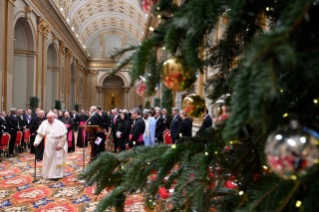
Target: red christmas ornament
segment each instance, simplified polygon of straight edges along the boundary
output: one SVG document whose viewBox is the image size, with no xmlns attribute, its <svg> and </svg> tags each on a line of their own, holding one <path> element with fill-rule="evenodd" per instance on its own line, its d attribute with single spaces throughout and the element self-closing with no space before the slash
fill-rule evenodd
<svg viewBox="0 0 319 212">
<path fill-rule="evenodd" d="M 144 0 L 140 1 L 142 3 L 140 3 L 143 10 L 145 12 L 149 14 L 151 14 L 154 9 L 155 5 L 160 1 L 158 0 Z"/>
<path fill-rule="evenodd" d="M 143 97 L 151 97 L 155 95 L 157 91 L 157 87 L 153 92 L 149 93 L 148 94 L 146 82 L 147 79 L 143 77 L 140 77 L 141 79 L 135 83 L 135 86 L 137 94 Z"/>
</svg>

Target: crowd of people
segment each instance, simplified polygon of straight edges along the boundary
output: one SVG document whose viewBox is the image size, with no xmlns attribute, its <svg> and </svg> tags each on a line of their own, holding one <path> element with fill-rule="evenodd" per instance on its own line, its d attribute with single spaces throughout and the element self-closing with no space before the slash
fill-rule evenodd
<svg viewBox="0 0 319 212">
<path fill-rule="evenodd" d="M 155 108 L 146 109 L 142 112 L 137 108 L 130 111 L 126 109 L 120 110 L 116 108 L 110 111 L 103 111 L 101 107 L 97 106 L 92 106 L 88 112 L 83 109 L 79 112 L 73 111 L 62 111 L 55 110 L 46 112 L 38 108 L 34 112 L 30 109 L 25 110 L 12 108 L 8 114 L 3 110 L 0 118 L 0 140 L 3 133 L 10 133 L 9 152 L 9 157 L 13 157 L 22 152 L 15 147 L 16 138 L 18 130 L 22 132 L 21 146 L 22 151 L 26 151 L 27 147 L 24 141 L 24 134 L 25 130 L 30 130 L 30 154 L 36 154 L 36 161 L 43 161 L 43 154 L 45 147 L 45 142 L 41 142 L 37 145 L 34 145 L 38 132 L 39 127 L 46 119 L 47 114 L 54 114 L 53 118 L 62 122 L 65 126 L 67 130 L 66 143 L 67 141 L 67 151 L 71 152 L 75 151 L 75 147 L 82 147 L 88 145 L 88 134 L 79 126 L 90 125 L 97 125 L 104 129 L 104 133 L 100 132 L 95 134 L 94 148 L 94 155 L 96 156 L 101 152 L 105 152 L 105 138 L 112 138 L 114 145 L 114 153 L 134 147 L 143 145 L 148 146 L 152 146 L 156 143 L 164 143 L 163 132 L 169 129 L 172 141 L 174 144 L 181 138 L 192 137 L 192 121 L 183 111 L 176 108 L 172 108 L 172 115 L 169 115 L 167 109 Z M 212 120 L 207 111 L 205 111 L 203 123 L 199 130 L 200 131 L 212 126 Z M 75 133 L 77 133 L 77 140 L 75 140 Z"/>
</svg>

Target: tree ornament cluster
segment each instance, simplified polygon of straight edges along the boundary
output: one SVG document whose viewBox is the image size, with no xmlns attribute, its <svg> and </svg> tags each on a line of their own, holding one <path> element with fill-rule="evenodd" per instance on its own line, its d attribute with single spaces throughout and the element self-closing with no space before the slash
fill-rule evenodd
<svg viewBox="0 0 319 212">
<path fill-rule="evenodd" d="M 194 71 L 191 71 L 185 70 L 184 66 L 179 61 L 177 57 L 171 57 L 166 60 L 163 65 L 162 72 L 162 77 L 164 85 L 169 89 L 173 91 L 185 91 L 191 89 L 196 80 L 196 76 Z"/>
<path fill-rule="evenodd" d="M 315 165 L 318 161 L 319 157 L 318 142 L 319 134 L 315 131 L 304 128 L 300 128 L 296 126 L 291 126 L 287 128 L 282 128 L 269 135 L 265 147 L 265 153 L 267 157 L 267 161 L 272 170 L 280 176 L 283 177 L 291 177 L 296 178 L 296 175 L 304 175 L 309 174 L 307 170 Z"/>
<path fill-rule="evenodd" d="M 188 117 L 193 118 L 199 117 L 203 115 L 206 107 L 204 98 L 198 95 L 194 94 L 189 94 L 191 95 L 186 96 L 183 101 L 183 110 Z"/>
</svg>

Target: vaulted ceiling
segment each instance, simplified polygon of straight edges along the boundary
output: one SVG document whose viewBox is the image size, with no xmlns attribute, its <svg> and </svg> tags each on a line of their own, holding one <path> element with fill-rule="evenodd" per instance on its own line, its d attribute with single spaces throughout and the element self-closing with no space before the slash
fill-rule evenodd
<svg viewBox="0 0 319 212">
<path fill-rule="evenodd" d="M 137 0 L 52 0 L 58 8 L 76 35 L 83 46 L 86 46 L 97 34 L 108 31 L 125 33 L 128 37 L 137 42 L 141 41 L 146 27 L 147 16 L 141 9 Z"/>
</svg>

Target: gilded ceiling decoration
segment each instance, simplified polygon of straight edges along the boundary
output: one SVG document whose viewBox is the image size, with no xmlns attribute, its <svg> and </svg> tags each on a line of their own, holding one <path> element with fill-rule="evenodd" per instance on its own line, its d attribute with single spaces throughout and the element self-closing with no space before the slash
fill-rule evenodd
<svg viewBox="0 0 319 212">
<path fill-rule="evenodd" d="M 96 34 L 105 31 L 117 31 L 124 32 L 137 42 L 141 40 L 146 27 L 147 16 L 141 9 L 137 1 L 138 0 L 52 0 L 58 8 L 84 47 Z"/>
</svg>

